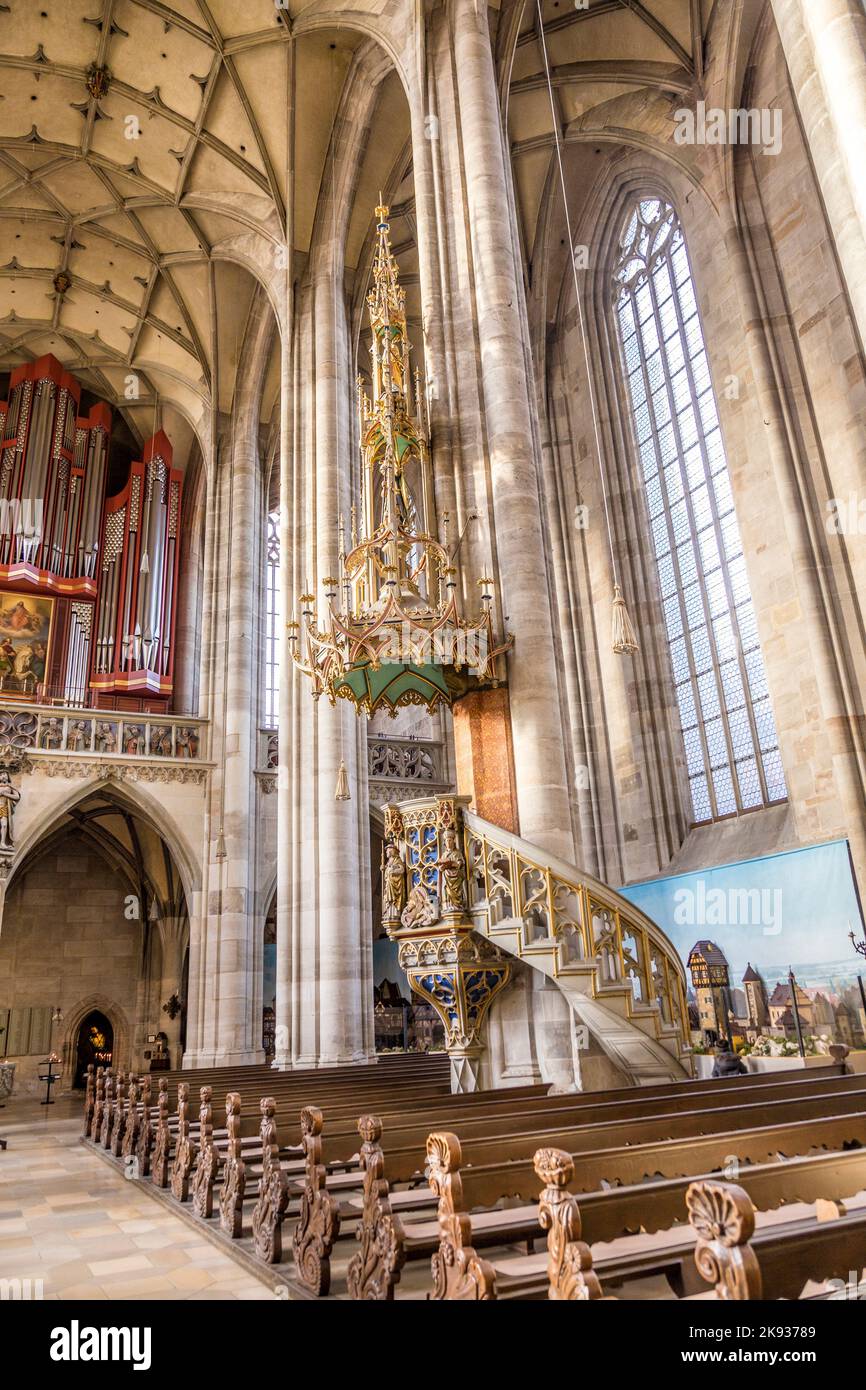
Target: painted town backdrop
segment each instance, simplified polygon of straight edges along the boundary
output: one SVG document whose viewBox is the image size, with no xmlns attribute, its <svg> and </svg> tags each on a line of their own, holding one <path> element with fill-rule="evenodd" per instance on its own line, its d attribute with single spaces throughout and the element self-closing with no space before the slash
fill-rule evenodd
<svg viewBox="0 0 866 1390">
<path fill-rule="evenodd" d="M 846 840 L 627 886 L 619 890 L 660 925 L 675 944 L 687 968 L 693 1035 L 710 1045 L 720 1034 L 742 1040 L 748 1050 L 760 1038 L 786 1039 L 789 1050 L 798 1044 L 798 1028 L 805 1038 L 824 1038 L 856 1048 L 866 1047 L 866 1011 L 859 978 L 866 964 L 849 937 L 863 942 L 863 922 Z"/>
</svg>

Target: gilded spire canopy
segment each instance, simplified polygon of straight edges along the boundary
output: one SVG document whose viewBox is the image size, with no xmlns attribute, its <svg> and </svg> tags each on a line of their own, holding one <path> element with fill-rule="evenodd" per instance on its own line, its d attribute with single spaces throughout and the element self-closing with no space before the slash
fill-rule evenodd
<svg viewBox="0 0 866 1390">
<path fill-rule="evenodd" d="M 457 577 L 447 540 L 447 517 L 442 541 L 436 535 L 432 470 L 419 372 L 412 377 L 404 292 L 391 246 L 387 207 L 379 200 L 372 288 L 367 298 L 371 331 L 370 396 L 359 378 L 358 394 L 361 482 L 359 505 L 352 508 L 349 550 L 342 520 L 340 530 L 340 576 L 323 580 L 327 607 L 320 621 L 312 594 L 302 596 L 302 622 L 288 624 L 294 660 L 312 681 L 312 695 L 349 699 L 359 713 L 371 714 L 383 704 L 393 713 L 403 704 L 420 704 L 431 710 L 480 685 L 500 683 L 499 659 L 512 643 L 510 638 L 497 646 L 492 628 L 492 582 L 482 580 L 481 610 L 473 620 L 461 617 L 457 597 Z"/>
</svg>

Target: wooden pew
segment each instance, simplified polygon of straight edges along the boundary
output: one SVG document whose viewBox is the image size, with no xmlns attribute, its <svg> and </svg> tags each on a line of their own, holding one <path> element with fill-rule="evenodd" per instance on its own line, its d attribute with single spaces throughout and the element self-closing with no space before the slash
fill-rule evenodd
<svg viewBox="0 0 866 1390">
<path fill-rule="evenodd" d="M 719 1169 L 732 1160 L 763 1163 L 754 1169 L 754 1189 L 770 1206 L 772 1187 L 778 1188 L 778 1201 L 807 1200 L 810 1195 L 850 1195 L 866 1186 L 866 1151 L 840 1152 L 846 1144 L 866 1141 L 861 1102 L 853 1114 L 774 1123 L 771 1117 L 766 1126 L 699 1136 L 685 1136 L 673 1143 L 658 1142 L 645 1147 L 570 1151 L 571 1176 L 587 1195 L 583 1197 L 584 1219 L 593 1240 L 612 1239 L 644 1224 L 650 1230 L 663 1230 L 684 1213 L 683 1195 L 689 1179 Z M 406 1259 L 421 1259 L 435 1252 L 442 1235 L 438 1223 L 413 1221 L 395 1211 L 380 1144 L 381 1127 L 367 1116 L 358 1125 L 376 1133 L 376 1194 L 365 1191 L 358 1236 L 365 1251 L 382 1250 L 382 1263 L 361 1282 L 356 1265 L 353 1280 L 354 1296 L 373 1297 L 376 1286 L 389 1299 Z M 469 1207 L 488 1207 L 513 1194 L 538 1198 L 541 1182 L 534 1158 L 467 1168 L 459 1187 Z M 474 1245 L 492 1245 L 525 1238 L 541 1232 L 537 1204 L 470 1216 Z M 794 1162 L 766 1163 L 778 1153 L 803 1154 L 824 1146 L 838 1152 L 822 1155 L 820 1163 L 803 1158 Z M 445 1134 L 434 1154 L 428 1145 L 428 1168 L 444 1152 L 453 1156 L 461 1147 L 454 1134 Z M 675 1171 L 668 1182 L 650 1181 L 661 1163 Z M 604 1189 L 603 1184 L 627 1183 Z"/>
<path fill-rule="evenodd" d="M 406 1257 L 420 1258 L 437 1247 L 428 1222 L 423 1230 L 403 1222 L 394 1207 L 401 1195 L 390 1192 L 381 1145 L 382 1126 L 380 1117 L 367 1114 L 357 1124 L 362 1141 L 361 1179 L 363 1190 L 357 1236 L 362 1249 L 350 1263 L 349 1279 L 354 1298 L 391 1298 Z M 303 1179 L 291 1177 L 283 1164 L 287 1192 L 271 1211 L 283 1220 L 290 1194 L 301 1197 L 301 1210 L 295 1237 L 295 1252 L 313 1250 L 307 1261 L 297 1259 L 299 1281 L 314 1294 L 330 1287 L 329 1263 L 339 1228 L 336 1195 L 358 1189 L 359 1174 L 328 1176 L 322 1161 L 322 1114 L 311 1106 L 302 1115 L 305 1149 L 315 1155 Z M 689 1161 L 697 1129 L 722 1129 L 723 1159 L 733 1153 L 738 1133 L 724 1128 L 739 1117 L 739 1107 L 717 1106 L 685 1118 L 680 1113 L 671 1118 L 683 1129 L 678 1145 L 659 1138 L 654 1150 L 674 1149 L 686 1175 L 702 1171 Z M 484 1244 L 495 1244 L 539 1234 L 537 1209 L 489 1214 L 478 1219 Z M 866 1096 L 858 1078 L 846 1093 L 828 1090 L 813 1107 L 819 1115 L 827 1109 L 846 1135 L 860 1132 Z M 599 1164 L 610 1181 L 619 1180 L 622 1166 L 633 1165 L 642 1148 L 628 1141 L 617 1149 L 585 1150 L 579 1153 L 584 1165 L 595 1163 L 593 1186 L 600 1186 Z M 486 1187 L 485 1206 L 513 1192 L 516 1163 L 498 1164 L 495 1188 Z M 782 1120 L 805 1101 L 801 1098 L 767 1102 L 750 1110 L 750 1118 L 773 1116 Z M 601 1130 L 594 1118 L 567 1131 L 576 1151 L 598 1140 Z M 526 1136 L 498 1137 L 490 1142 L 498 1149 L 513 1143 L 519 1153 L 534 1151 L 540 1131 L 538 1126 Z M 260 1253 L 268 1251 L 268 1237 L 273 1234 L 273 1216 L 264 1213 L 259 1232 Z M 416 1149 L 412 1151 L 410 1166 L 401 1173 L 401 1180 L 420 1175 Z M 242 1197 L 232 1217 L 230 1229 L 239 1235 L 242 1229 Z M 801 1121 L 796 1136 L 801 1143 L 812 1142 Z M 756 1137 L 750 1130 L 748 1138 L 752 1145 L 765 1143 L 762 1130 Z M 278 1131 L 275 1126 L 270 1140 L 279 1153 Z M 533 1186 L 537 1193 L 538 1175 L 530 1163 Z M 660 1123 L 664 1133 L 671 1127 L 666 1116 Z M 556 1106 L 564 1098 L 552 1096 L 547 1103 Z M 469 1173 L 470 1183 L 478 1183 L 474 1167 Z M 845 1112 L 840 1120 L 832 1114 L 837 1108 Z M 839 1148 L 845 1140 L 832 1131 Z M 466 1122 L 483 1126 L 483 1119 Z M 416 1197 L 408 1205 L 419 1206 Z M 856 1118 L 847 1120 L 849 1110 Z M 632 1120 L 621 1122 L 631 1128 Z M 610 1137 L 610 1125 L 603 1132 Z"/>
<path fill-rule="evenodd" d="M 383 1085 L 390 1076 L 404 1082 L 407 1075 L 439 1075 L 444 1108 L 434 1115 L 428 1111 L 429 1094 L 423 1084 L 409 1095 L 406 1085 L 401 1083 L 399 1108 L 407 1115 L 427 1111 L 426 1128 L 447 1127 L 454 1122 L 451 1108 L 454 1101 L 444 1083 L 444 1068 L 430 1066 L 431 1058 L 396 1058 L 375 1068 L 338 1068 L 326 1074 L 319 1072 L 269 1073 L 268 1080 L 284 1116 L 292 1111 L 291 1097 L 315 1080 L 317 1098 L 328 1103 L 330 1153 L 341 1137 L 354 1147 L 357 1112 L 367 1098 L 359 1099 L 357 1089 L 360 1078 L 372 1077 L 374 1084 Z M 731 1081 L 666 1083 L 637 1090 L 633 1088 L 605 1093 L 587 1093 L 557 1098 L 567 1110 L 598 1109 L 601 1116 L 616 1112 L 640 1114 L 651 1108 L 654 1096 L 664 1097 L 665 1109 L 693 1109 L 698 1093 L 706 1106 L 723 1103 L 754 1088 L 755 1096 L 790 1090 L 790 1094 L 826 1084 L 839 1074 L 840 1068 L 834 1065 L 808 1071 L 742 1078 L 733 1088 Z M 109 1069 L 105 1074 L 99 1124 L 115 1154 L 122 1150 L 122 1138 L 116 1133 L 128 1123 L 128 1114 L 115 1126 L 119 1084 Z M 527 1100 L 524 1112 L 528 1127 L 537 1124 L 532 1102 L 542 1099 L 547 1088 L 536 1086 L 512 1091 L 479 1093 L 497 1105 L 502 1113 L 514 1117 L 506 1122 L 511 1130 L 520 1127 L 514 1108 L 519 1097 Z M 138 1153 L 139 1168 L 144 1176 L 150 1171 L 150 1148 L 158 1128 L 158 1107 L 149 1113 L 144 1106 L 141 1143 Z M 259 1122 L 258 1095 L 241 1117 L 241 1136 L 256 1134 Z M 171 1114 L 171 1073 L 160 1074 L 160 1091 L 169 1090 L 169 1150 L 174 1141 L 178 1118 Z M 260 1075 L 262 1068 L 227 1069 L 214 1073 L 195 1073 L 202 1082 L 209 1075 Z M 383 1121 L 392 1132 L 391 1114 L 383 1114 Z M 160 1186 L 168 1180 L 159 1164 Z M 96 1111 L 99 1071 L 92 1104 Z M 390 1142 L 395 1147 L 400 1139 L 393 1133 Z M 195 1135 L 196 1123 L 190 1123 L 190 1135 Z M 332 1088 L 342 1092 L 331 1100 Z M 336 1109 L 338 1099 L 342 1102 L 339 1116 Z M 415 1137 L 408 1140 L 414 1149 Z"/>
<path fill-rule="evenodd" d="M 436 1086 L 409 1088 L 405 1106 L 403 1085 L 379 1086 L 386 1101 L 397 1092 L 391 1117 L 411 1120 L 393 1128 L 405 1145 L 415 1140 L 408 1173 L 400 1171 L 400 1154 L 392 1182 L 419 1179 L 417 1138 L 425 1116 L 461 1114 L 471 1136 L 465 1148 L 472 1165 L 466 1172 L 472 1206 L 484 1184 L 500 1187 L 487 1204 L 513 1194 L 526 1173 L 526 1142 L 540 1136 L 553 1152 L 555 1135 L 565 1133 L 579 1184 L 586 1185 L 602 1165 L 617 1170 L 615 1182 L 638 1153 L 653 1177 L 659 1152 L 675 1150 L 678 1169 L 663 1184 L 669 1204 L 678 1181 L 703 1171 L 683 1156 L 690 1147 L 706 1155 L 725 1143 L 728 1158 L 735 1142 L 750 1159 L 763 1145 L 789 1141 L 808 1146 L 861 1142 L 866 1079 L 852 1077 L 843 1082 L 836 1067 L 806 1074 L 744 1078 L 749 1084 L 685 1082 L 613 1093 L 547 1097 L 530 1087 L 524 1095 L 500 1092 L 460 1097 L 443 1096 Z M 153 1177 L 184 1201 L 192 1188 L 194 1207 L 202 1217 L 210 1216 L 220 1145 L 226 1150 L 220 1200 L 221 1226 L 234 1239 L 242 1232 L 244 1200 L 251 1201 L 254 1248 L 268 1262 L 281 1258 L 281 1227 L 293 1195 L 301 1200 L 293 1245 L 300 1281 L 312 1292 L 326 1293 L 330 1283 L 330 1255 L 341 1224 L 338 1196 L 360 1191 L 359 1249 L 349 1267 L 352 1297 L 391 1298 L 408 1248 L 416 1253 L 426 1239 L 407 1209 L 418 1204 L 418 1194 L 391 1192 L 384 1170 L 381 1117 L 369 1114 L 349 1128 L 347 1113 L 359 1099 L 359 1088 L 318 1071 L 280 1092 L 289 1096 L 311 1080 L 335 1099 L 334 1149 L 324 1163 L 322 1111 L 305 1105 L 301 1121 L 301 1146 L 293 1145 L 295 1119 L 277 1121 L 277 1096 L 256 1097 L 258 1133 L 250 1134 L 250 1111 L 235 1091 L 228 1098 L 225 1140 L 213 1131 L 212 1088 L 202 1087 L 198 1122 L 189 1120 L 189 1082 L 179 1081 L 180 1102 L 173 1126 L 168 1117 L 168 1078 L 160 1076 Z M 467 1216 L 473 1244 L 493 1245 L 541 1231 L 540 1208 Z M 131 1077 L 122 1113 L 121 1156 L 131 1127 L 139 1118 L 137 1145 L 152 1119 L 144 1095 L 139 1106 L 135 1079 Z M 361 1134 L 359 1172 L 343 1178 L 327 1174 L 357 1153 Z M 598 1190 L 582 1200 L 611 1217 L 600 1201 L 609 1195 Z M 620 1208 L 633 1210 L 639 1185 L 633 1180 Z M 377 1246 L 387 1225 L 402 1238 Z M 99 1074 L 93 1084 L 93 1118 L 99 1102 Z M 490 1152 L 507 1155 L 506 1163 L 491 1164 Z M 785 1120 L 795 1110 L 806 1115 L 805 1120 Z M 534 1197 L 541 1179 L 533 1164 Z M 620 1142 L 598 1147 L 600 1136 Z M 656 1136 L 641 1144 L 640 1130 Z M 646 1092 L 658 1091 L 655 1107 Z M 754 1124 L 759 1111 L 767 1124 Z M 296 1176 L 303 1155 L 303 1177 Z"/>
<path fill-rule="evenodd" d="M 315 1070 L 276 1072 L 264 1067 L 224 1068 L 160 1073 L 158 1078 L 168 1085 L 170 1111 L 176 1104 L 177 1086 L 184 1081 L 195 1089 L 208 1083 L 217 1095 L 236 1090 L 257 1098 L 266 1091 L 278 1095 L 284 1088 L 318 1084 L 325 1078 L 329 1085 L 346 1081 L 349 1090 L 361 1080 L 374 1075 L 386 1079 L 396 1076 L 401 1080 L 427 1080 L 447 1088 L 447 1059 L 437 1055 L 384 1056 L 375 1067 L 361 1066 L 334 1068 L 324 1072 Z M 708 1097 L 714 1093 L 742 1095 L 753 1087 L 761 1089 L 769 1084 L 778 1089 L 790 1086 L 796 1090 L 845 1073 L 845 1064 L 829 1063 L 821 1067 L 780 1072 L 753 1074 L 731 1080 L 687 1080 L 638 1088 L 621 1088 L 609 1091 L 577 1093 L 569 1097 L 574 1104 L 595 1107 L 601 1098 L 608 1107 L 636 1101 L 645 1105 L 662 1096 L 668 1105 L 682 1103 L 688 1106 L 697 1092 Z M 496 1096 L 517 1098 L 520 1093 L 546 1093 L 549 1087 L 541 1085 L 496 1092 Z M 257 1122 L 257 1111 L 254 1105 L 252 1111 Z M 89 1106 L 85 1094 L 85 1114 Z"/>
<path fill-rule="evenodd" d="M 572 1147 L 570 1160 L 580 1170 L 582 1189 L 600 1188 L 604 1182 L 630 1182 L 633 1201 L 640 1182 L 655 1177 L 660 1160 L 688 1177 L 700 1171 L 700 1159 L 711 1160 L 703 1171 L 719 1166 L 741 1150 L 746 1159 L 773 1157 L 776 1147 L 790 1140 L 807 1151 L 827 1138 L 838 1148 L 863 1138 L 864 1093 L 858 1084 L 846 1092 L 827 1092 L 816 1105 L 809 1096 L 794 1102 L 779 1100 L 745 1108 L 752 1127 L 740 1132 L 741 1115 L 737 1107 L 721 1107 L 674 1118 L 680 1132 L 673 1141 L 656 1137 L 652 1143 L 641 1145 L 629 1132 L 633 1121 L 627 1121 L 626 1143 L 592 1150 L 599 1137 L 623 1139 L 616 1126 L 600 1127 L 594 1120 L 567 1131 Z M 402 1219 L 389 1181 L 391 1152 L 382 1154 L 380 1117 L 367 1114 L 357 1124 L 363 1140 L 364 1195 L 355 1204 L 360 1207 L 357 1233 L 362 1249 L 350 1263 L 349 1282 L 353 1297 L 391 1299 L 406 1258 L 421 1258 L 435 1250 L 439 1238 L 437 1228 L 429 1221 L 418 1223 Z M 523 1136 L 506 1136 L 467 1147 L 473 1163 L 466 1176 L 475 1197 L 471 1204 L 488 1207 L 511 1195 L 538 1195 L 539 1172 L 528 1157 L 542 1137 L 548 1148 L 555 1151 L 562 1131 L 545 1134 L 538 1128 Z M 527 1238 L 539 1234 L 538 1209 L 534 1206 L 480 1214 L 473 1223 L 474 1239 L 486 1245 Z M 357 1182 L 354 1175 L 329 1179 L 328 1188 L 333 1196 Z M 668 1213 L 673 1201 L 682 1213 L 682 1181 L 665 1193 Z M 491 1143 L 504 1153 L 505 1162 L 485 1165 Z M 625 1208 L 608 1207 L 607 1219 L 625 1222 Z M 813 1111 L 820 1127 L 816 1136 L 810 1129 L 809 1110 Z M 669 1131 L 668 1117 L 660 1118 L 661 1132 Z M 789 1116 L 805 1111 L 806 1119 L 791 1121 Z M 820 1126 L 824 1112 L 830 1112 L 826 1126 Z M 399 1177 L 405 1181 L 408 1171 L 404 1166 Z M 416 1173 L 414 1153 L 409 1162 Z M 428 1165 L 434 1161 L 428 1146 Z"/>
<path fill-rule="evenodd" d="M 450 1096 L 447 1084 L 441 1080 L 402 1083 L 398 1074 L 382 1075 L 374 1068 L 363 1068 L 369 1075 L 350 1082 L 344 1078 L 333 1078 L 329 1073 L 315 1072 L 317 1091 L 344 1114 L 357 1113 L 359 1092 L 363 1100 L 368 1094 L 373 1103 L 390 1099 L 395 1104 L 425 1107 L 438 1096 Z M 156 1184 L 164 1188 L 170 1181 L 169 1167 L 178 1136 L 180 1112 L 171 1115 L 169 1106 L 170 1094 L 167 1077 L 160 1076 L 157 1103 L 143 1123 L 139 1151 L 142 1175 L 150 1171 Z M 308 1098 L 309 1086 L 308 1074 L 288 1077 L 273 1089 L 285 1113 L 295 1115 Z M 240 1114 L 240 1136 L 244 1144 L 251 1138 L 258 1144 L 260 1116 L 259 1099 L 256 1095 L 255 1102 L 249 1101 Z M 192 1141 L 196 1137 L 198 1121 L 190 1120 L 184 1109 L 185 1140 Z M 189 1083 L 180 1082 L 177 1093 L 189 1103 Z M 150 1148 L 159 1143 L 158 1162 L 151 1162 Z M 296 1133 L 294 1140 L 301 1155 L 300 1135 Z M 221 1141 L 226 1131 L 217 1130 L 216 1138 Z M 160 1110 L 165 1097 L 165 1114 Z M 272 1076 L 268 1079 L 279 1082 L 280 1078 Z M 527 1088 L 535 1094 L 541 1089 Z"/>
<path fill-rule="evenodd" d="M 696 1238 L 694 1261 L 701 1278 L 714 1287 L 716 1298 L 737 1301 L 759 1299 L 798 1299 L 807 1283 L 834 1280 L 847 1283 L 852 1270 L 858 1277 L 866 1265 L 866 1208 L 825 1220 L 812 1217 L 756 1231 L 756 1211 L 747 1193 L 738 1185 L 716 1181 L 693 1182 L 687 1193 L 689 1221 Z"/>
<path fill-rule="evenodd" d="M 724 1136 L 725 1154 L 738 1155 L 736 1133 L 746 1130 L 749 1141 L 740 1157 L 756 1163 L 774 1155 L 775 1146 L 798 1136 L 786 1128 L 795 1114 L 803 1122 L 835 1117 L 840 1138 L 836 1147 L 866 1141 L 866 1090 L 861 1077 L 836 1078 L 835 1089 L 827 1087 L 815 1095 L 787 1095 L 743 1105 L 714 1106 L 671 1115 L 656 1113 L 622 1119 L 602 1120 L 560 1107 L 561 1097 L 550 1098 L 535 1111 L 533 1123 L 513 1131 L 507 1113 L 488 1120 L 480 1113 L 467 1119 L 461 1126 L 461 1143 L 466 1161 L 471 1163 L 473 1205 L 490 1206 L 505 1195 L 533 1199 L 537 1196 L 537 1182 L 530 1156 L 540 1144 L 568 1149 L 575 1156 L 579 1186 L 587 1192 L 607 1182 L 637 1183 L 647 1178 L 680 1176 L 696 1172 L 688 1155 L 690 1146 L 717 1154 L 719 1146 L 713 1136 Z M 418 1179 L 425 1137 L 423 1116 L 408 1127 L 387 1131 L 387 1179 L 393 1184 Z M 335 1176 L 328 1185 L 337 1194 L 357 1185 L 353 1175 Z M 772 1137 L 766 1152 L 761 1152 L 761 1135 L 776 1136 L 781 1131 L 781 1138 Z M 345 1147 L 328 1149 L 329 1156 L 345 1155 Z M 505 1190 L 498 1190 L 503 1178 L 507 1179 Z"/>
<path fill-rule="evenodd" d="M 95 1087 L 96 1083 L 95 1070 L 95 1065 L 92 1063 L 87 1065 L 85 1093 L 83 1137 L 89 1137 L 91 1129 L 95 1104 Z"/>
<path fill-rule="evenodd" d="M 572 1156 L 560 1150 L 540 1149 L 532 1160 L 542 1186 L 539 1196 L 539 1225 L 547 1234 L 547 1253 L 530 1261 L 489 1262 L 478 1253 L 470 1215 L 466 1211 L 460 1175 L 461 1147 L 455 1135 L 430 1135 L 430 1181 L 439 1196 L 439 1246 L 432 1260 L 432 1299 L 454 1301 L 545 1298 L 563 1301 L 590 1301 L 609 1296 L 603 1290 L 611 1283 L 688 1264 L 725 1300 L 798 1298 L 809 1281 L 845 1281 L 866 1266 L 866 1202 L 861 1188 L 858 1209 L 822 1220 L 815 1211 L 793 1211 L 790 1217 L 765 1221 L 744 1189 L 709 1177 L 688 1184 L 685 1203 L 689 1225 L 672 1229 L 664 1242 L 647 1242 L 647 1248 L 634 1254 L 600 1250 L 583 1239 L 582 1203 L 568 1190 L 574 1174 Z M 535 1269 L 508 1278 L 508 1270 L 529 1264 Z M 687 1275 L 681 1282 L 691 1297 L 698 1289 Z M 653 1185 L 646 1185 L 642 1193 L 648 1206 L 654 1199 Z"/>
<path fill-rule="evenodd" d="M 198 1071 L 159 1072 L 159 1080 L 165 1082 L 168 1089 L 170 1110 L 176 1103 L 178 1085 L 185 1084 L 197 1087 L 208 1083 L 217 1091 L 239 1090 L 242 1084 L 254 1084 L 259 1095 L 275 1086 L 303 1087 L 305 1082 L 322 1076 L 322 1072 L 312 1069 L 276 1073 L 266 1066 L 203 1069 Z M 397 1077 L 418 1083 L 426 1081 L 439 1086 L 446 1092 L 449 1088 L 449 1066 L 446 1054 L 408 1054 L 404 1057 L 388 1055 L 375 1064 L 360 1066 L 345 1066 L 328 1070 L 327 1075 L 330 1082 L 342 1081 L 351 1086 L 359 1073 L 375 1075 L 386 1080 Z M 121 1074 L 110 1068 L 95 1068 L 95 1074 L 89 1070 L 84 1099 L 85 1135 L 98 1142 L 103 1134 L 104 1113 L 108 1108 L 108 1148 L 111 1144 L 115 1102 L 119 1092 L 125 1097 L 129 1078 L 125 1078 L 123 1087 L 116 1086 Z M 103 1076 L 103 1101 L 97 1129 L 93 1131 L 93 1115 L 96 1099 L 96 1078 Z"/>
</svg>

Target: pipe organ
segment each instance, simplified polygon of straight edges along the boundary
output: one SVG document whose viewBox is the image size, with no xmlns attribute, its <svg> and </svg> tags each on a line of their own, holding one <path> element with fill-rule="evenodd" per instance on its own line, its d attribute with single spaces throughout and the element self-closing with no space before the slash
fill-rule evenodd
<svg viewBox="0 0 866 1390">
<path fill-rule="evenodd" d="M 146 444 L 143 461 L 133 463 L 127 484 L 121 493 L 106 501 L 92 686 L 97 690 L 138 691 L 157 695 L 170 694 L 173 659 L 173 629 L 177 584 L 181 473 L 171 467 L 173 449 L 161 430 Z"/>
<path fill-rule="evenodd" d="M 110 407 L 99 401 L 81 415 L 81 385 L 50 354 L 11 373 L 8 402 L 0 402 L 0 692 L 6 697 L 108 707 L 165 710 L 172 692 L 182 486 L 181 473 L 172 467 L 172 445 L 161 430 L 145 444 L 141 460 L 132 463 L 126 484 L 118 495 L 106 499 L 111 423 Z"/>
</svg>

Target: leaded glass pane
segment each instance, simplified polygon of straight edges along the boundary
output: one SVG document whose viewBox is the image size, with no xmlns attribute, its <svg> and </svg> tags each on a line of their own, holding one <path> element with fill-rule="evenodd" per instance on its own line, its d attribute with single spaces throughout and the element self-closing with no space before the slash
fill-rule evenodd
<svg viewBox="0 0 866 1390">
<path fill-rule="evenodd" d="M 706 821 L 786 798 L 786 789 L 775 727 L 707 356 L 685 242 L 674 209 L 662 200 L 638 200 L 628 217 L 615 272 L 615 306 L 649 512 L 695 821 Z"/>
</svg>

